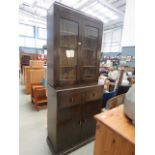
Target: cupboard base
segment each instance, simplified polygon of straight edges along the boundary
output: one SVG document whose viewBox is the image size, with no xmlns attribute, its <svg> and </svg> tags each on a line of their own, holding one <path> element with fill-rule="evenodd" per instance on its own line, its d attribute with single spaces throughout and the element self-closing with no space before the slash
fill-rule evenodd
<svg viewBox="0 0 155 155">
<path fill-rule="evenodd" d="M 56 152 L 51 141 L 49 137 L 47 135 L 47 140 L 46 138 L 47 142 L 47 143 L 52 153 L 52 155 L 66 155 L 81 147 L 85 145 L 94 140 L 95 137 L 94 136 L 84 141 L 82 141 L 74 146 L 70 147 L 72 148 L 65 149 L 65 150 L 60 152 Z"/>
</svg>

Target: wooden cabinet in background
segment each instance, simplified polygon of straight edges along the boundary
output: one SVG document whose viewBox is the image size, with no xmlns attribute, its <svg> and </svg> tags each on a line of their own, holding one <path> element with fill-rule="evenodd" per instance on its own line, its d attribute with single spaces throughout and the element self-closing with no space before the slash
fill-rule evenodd
<svg viewBox="0 0 155 155">
<path fill-rule="evenodd" d="M 99 74 L 99 69 L 100 55 L 102 38 L 103 24 L 102 22 L 96 19 L 89 17 L 84 14 L 80 12 L 59 4 L 60 3 L 56 3 L 48 10 L 47 23 L 47 40 L 48 62 L 48 83 L 53 87 L 82 84 L 88 84 L 97 83 Z"/>
<path fill-rule="evenodd" d="M 95 117 L 97 121 L 96 128 L 96 135 L 95 144 L 94 155 L 134 155 L 135 153 L 135 128 L 133 124 L 132 125 L 132 121 L 127 118 L 124 113 L 123 105 L 121 105 L 108 111 L 97 115 Z"/>
<path fill-rule="evenodd" d="M 83 87 L 79 87 L 68 89 L 62 89 L 58 90 L 53 88 L 49 85 L 48 86 L 48 106 L 47 104 L 48 110 L 48 141 L 49 145 L 54 152 L 56 154 L 60 154 L 65 152 L 65 154 L 69 153 L 69 152 L 74 150 L 74 149 L 79 147 L 83 144 L 90 142 L 93 138 L 95 134 L 95 127 L 96 123 L 94 118 L 92 117 L 96 114 L 101 112 L 101 104 L 102 106 L 101 99 L 103 87 L 104 86 L 98 86 L 98 85 Z"/>
</svg>

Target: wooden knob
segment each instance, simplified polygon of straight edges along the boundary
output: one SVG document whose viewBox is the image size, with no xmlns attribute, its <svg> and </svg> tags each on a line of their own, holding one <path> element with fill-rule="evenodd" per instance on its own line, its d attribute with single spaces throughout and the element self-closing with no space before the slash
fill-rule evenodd
<svg viewBox="0 0 155 155">
<path fill-rule="evenodd" d="M 116 141 L 114 138 L 112 141 L 113 145 Z"/>
<path fill-rule="evenodd" d="M 73 99 L 73 96 L 70 100 L 71 102 L 75 101 Z"/>
</svg>

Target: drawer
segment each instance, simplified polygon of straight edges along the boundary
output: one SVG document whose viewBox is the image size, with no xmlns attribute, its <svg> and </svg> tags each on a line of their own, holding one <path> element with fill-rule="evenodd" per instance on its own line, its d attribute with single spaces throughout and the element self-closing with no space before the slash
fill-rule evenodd
<svg viewBox="0 0 155 155">
<path fill-rule="evenodd" d="M 86 91 L 85 98 L 85 100 L 86 102 L 91 101 L 97 100 L 101 99 L 102 94 L 101 87 L 97 87 L 93 88 L 89 89 L 91 90 Z"/>
<path fill-rule="evenodd" d="M 73 91 L 69 90 L 70 91 L 59 92 L 58 95 L 58 100 L 59 108 L 71 107 L 72 106 L 76 105 L 81 104 L 81 93 L 77 91 Z"/>
</svg>

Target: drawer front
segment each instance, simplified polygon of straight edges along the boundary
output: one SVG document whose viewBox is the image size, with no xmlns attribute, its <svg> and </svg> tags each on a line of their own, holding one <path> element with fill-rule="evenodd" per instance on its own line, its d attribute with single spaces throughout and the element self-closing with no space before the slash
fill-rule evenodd
<svg viewBox="0 0 155 155">
<path fill-rule="evenodd" d="M 81 104 L 81 93 L 77 91 L 73 91 L 69 90 L 70 91 L 59 92 L 58 95 L 59 108 L 64 108 L 73 106 Z"/>
<path fill-rule="evenodd" d="M 85 100 L 86 102 L 91 101 L 97 100 L 101 99 L 102 93 L 101 87 L 94 87 L 96 88 L 92 88 L 87 91 L 86 90 Z"/>
</svg>

